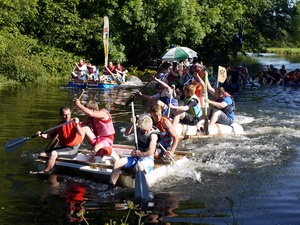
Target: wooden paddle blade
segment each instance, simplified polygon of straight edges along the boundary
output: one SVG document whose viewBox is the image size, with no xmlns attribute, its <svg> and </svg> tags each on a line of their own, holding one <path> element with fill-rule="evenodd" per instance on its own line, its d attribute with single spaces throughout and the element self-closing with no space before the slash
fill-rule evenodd
<svg viewBox="0 0 300 225">
<path fill-rule="evenodd" d="M 9 153 L 16 150 L 24 145 L 28 139 L 29 138 L 22 137 L 18 137 L 20 138 L 16 138 L 9 141 L 5 143 L 5 150 L 8 154 Z"/>
<path fill-rule="evenodd" d="M 138 167 L 138 171 L 136 172 L 135 181 L 135 198 L 139 199 L 143 199 L 146 200 L 150 198 L 150 194 L 149 187 L 147 183 L 147 181 L 145 175 L 139 168 L 139 165 Z"/>
</svg>

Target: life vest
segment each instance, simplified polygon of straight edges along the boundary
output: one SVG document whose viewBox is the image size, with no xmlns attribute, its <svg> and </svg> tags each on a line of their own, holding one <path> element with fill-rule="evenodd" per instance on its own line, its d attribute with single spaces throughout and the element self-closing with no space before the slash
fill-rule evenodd
<svg viewBox="0 0 300 225">
<path fill-rule="evenodd" d="M 119 68 L 115 67 L 114 70 L 114 72 L 117 72 L 117 70 L 121 72 L 123 72 L 123 67 L 121 65 Z"/>
<path fill-rule="evenodd" d="M 113 125 L 111 116 L 107 110 L 103 109 L 102 110 L 106 111 L 109 115 L 109 119 L 107 120 L 102 120 L 98 118 L 94 118 L 90 117 L 89 120 L 90 123 L 92 127 L 92 129 L 96 136 L 99 137 L 97 136 L 103 137 L 110 136 L 115 134 L 115 130 Z"/>
<path fill-rule="evenodd" d="M 201 107 L 205 106 L 204 105 L 203 98 L 202 89 L 202 85 L 200 84 L 198 84 L 195 91 L 195 94 L 198 98 L 200 102 Z"/>
<path fill-rule="evenodd" d="M 154 134 L 158 135 L 158 137 L 160 136 L 160 131 L 154 128 L 153 127 L 152 131 L 145 133 L 138 128 L 137 129 L 138 145 L 138 150 L 143 151 L 141 152 L 146 152 L 148 150 L 150 142 L 150 138 L 152 134 Z M 161 139 L 159 138 L 158 138 L 158 140 Z"/>
<path fill-rule="evenodd" d="M 111 73 L 113 73 L 113 71 L 115 70 L 115 66 L 112 67 L 107 67 L 109 70 L 105 69 L 105 75 L 111 75 Z M 109 71 L 111 71 L 109 72 Z M 110 73 L 110 72 L 112 72 Z"/>
<path fill-rule="evenodd" d="M 223 111 L 227 116 L 236 110 L 235 103 L 235 102 L 232 96 L 227 93 L 225 93 L 225 97 L 224 97 L 217 102 L 221 102 L 225 99 L 223 98 L 230 97 L 232 101 L 232 104 L 231 105 L 227 105 L 226 107 L 221 109 L 221 111 Z"/>
<path fill-rule="evenodd" d="M 94 74 L 96 71 L 96 66 L 92 65 L 88 67 L 88 73 L 90 74 Z"/>
<path fill-rule="evenodd" d="M 194 116 L 196 118 L 200 118 L 202 114 L 202 111 L 199 100 L 195 94 L 190 97 L 184 99 L 184 105 L 188 105 L 192 100 L 196 100 L 197 102 L 197 103 L 194 107 L 190 108 L 187 112 Z"/>
<path fill-rule="evenodd" d="M 82 143 L 82 136 L 77 133 L 76 123 L 70 123 L 56 129 L 57 135 L 58 133 L 59 144 L 61 147 L 70 146 L 70 147 L 78 145 Z M 62 123 L 62 122 L 57 123 L 57 125 L 63 124 Z"/>
<path fill-rule="evenodd" d="M 171 134 L 164 128 L 163 124 L 165 124 L 165 121 L 168 120 L 170 121 L 170 119 L 166 117 L 162 117 L 162 119 L 157 123 L 155 125 L 160 132 L 161 144 L 166 148 L 172 145 L 172 141 L 173 142 Z"/>
</svg>

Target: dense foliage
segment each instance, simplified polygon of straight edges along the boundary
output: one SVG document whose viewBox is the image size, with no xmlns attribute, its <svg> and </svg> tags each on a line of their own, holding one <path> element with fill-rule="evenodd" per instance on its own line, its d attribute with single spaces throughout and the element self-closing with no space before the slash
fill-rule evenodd
<svg viewBox="0 0 300 225">
<path fill-rule="evenodd" d="M 264 46 L 272 44 L 299 47 L 299 19 L 297 1 L 283 0 L 217 0 L 213 1 L 209 0 L 100 0 L 0 0 L 1 13 L 0 20 L 1 29 L 0 34 L 0 78 L 4 78 L 23 82 L 35 80 L 40 77 L 67 77 L 72 69 L 74 62 L 81 57 L 103 67 L 104 59 L 102 34 L 103 26 L 103 16 L 108 16 L 110 20 L 109 60 L 122 62 L 126 65 L 142 66 L 161 55 L 166 49 L 176 45 L 187 46 L 197 51 L 202 61 L 209 63 L 222 59 L 226 62 L 229 54 L 234 55 L 238 52 L 261 51 Z"/>
</svg>

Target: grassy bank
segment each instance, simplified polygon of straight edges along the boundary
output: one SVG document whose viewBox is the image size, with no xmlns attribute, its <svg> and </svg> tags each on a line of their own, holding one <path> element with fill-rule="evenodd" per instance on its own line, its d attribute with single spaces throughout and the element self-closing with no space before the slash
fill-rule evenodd
<svg viewBox="0 0 300 225">
<path fill-rule="evenodd" d="M 282 48 L 274 47 L 269 47 L 271 48 L 267 48 L 267 53 L 275 53 L 279 55 L 300 55 L 300 48 L 292 48 L 284 47 L 286 48 L 280 47 Z"/>
</svg>

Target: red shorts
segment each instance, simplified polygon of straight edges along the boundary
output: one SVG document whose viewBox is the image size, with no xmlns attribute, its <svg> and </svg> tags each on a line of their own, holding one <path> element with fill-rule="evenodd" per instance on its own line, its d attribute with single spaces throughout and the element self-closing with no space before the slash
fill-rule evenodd
<svg viewBox="0 0 300 225">
<path fill-rule="evenodd" d="M 93 147 L 94 146 L 99 143 L 103 143 L 104 147 L 111 147 L 113 144 L 114 137 L 113 135 L 111 136 L 101 137 L 97 137 L 90 143 Z"/>
</svg>

